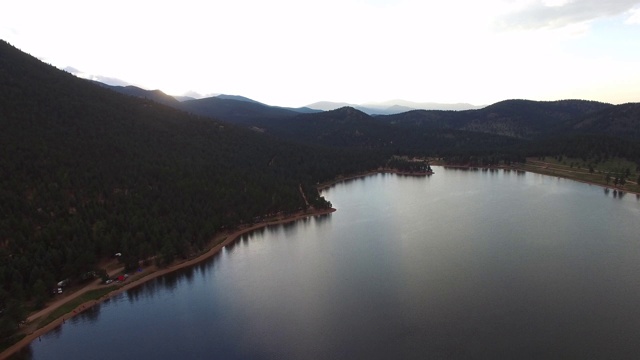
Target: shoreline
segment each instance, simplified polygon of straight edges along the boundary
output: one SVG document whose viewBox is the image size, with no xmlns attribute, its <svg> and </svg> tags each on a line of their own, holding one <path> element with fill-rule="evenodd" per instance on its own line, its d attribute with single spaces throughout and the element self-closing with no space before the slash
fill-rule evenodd
<svg viewBox="0 0 640 360">
<path fill-rule="evenodd" d="M 269 220 L 228 231 L 222 232 L 214 237 L 210 242 L 211 247 L 195 257 L 177 262 L 166 268 L 158 268 L 152 265 L 147 267 L 148 272 L 144 272 L 142 276 L 125 283 L 102 297 L 82 303 L 72 310 L 48 324 L 29 333 L 23 338 L 0 353 L 0 360 L 7 359 L 25 347 L 29 346 L 31 342 L 61 325 L 67 320 L 79 314 L 89 308 L 133 288 L 140 286 L 159 277 L 200 263 L 211 258 L 222 250 L 225 246 L 238 240 L 242 235 L 265 227 L 293 222 L 309 217 L 326 215 L 335 212 L 334 208 L 314 210 L 294 213 L 288 216 Z M 378 174 L 394 174 L 404 176 L 427 176 L 431 174 L 419 173 L 410 173 L 386 169 L 380 169 L 343 177 L 317 185 L 318 190 L 322 191 L 339 183 Z M 604 189 L 615 190 L 640 196 L 640 193 L 601 184 L 568 177 L 511 166 L 495 166 L 486 168 L 529 172 L 542 175 L 570 180 L 600 187 Z M 86 286 L 72 294 L 63 304 L 69 302 L 88 291 L 101 288 L 104 284 Z M 445 168 L 471 170 L 473 166 L 436 164 Z M 38 321 L 48 313 L 54 311 L 59 306 L 51 306 L 44 309 L 48 311 L 43 315 L 33 319 L 29 322 Z M 29 317 L 31 317 L 36 313 L 32 313 Z"/>
<path fill-rule="evenodd" d="M 554 173 L 545 172 L 542 168 L 539 172 L 534 169 L 526 169 L 516 166 L 507 166 L 503 165 L 486 167 L 466 165 L 452 164 L 436 163 L 432 166 L 438 166 L 444 169 L 450 169 L 471 170 L 476 169 L 479 171 L 483 169 L 506 170 L 525 172 L 574 181 L 590 185 L 597 186 L 605 190 L 615 191 L 632 194 L 640 196 L 640 191 L 636 191 L 618 187 L 585 180 L 568 176 L 564 176 Z M 418 173 L 411 173 L 398 171 L 390 169 L 379 169 L 359 174 L 341 177 L 329 182 L 322 183 L 318 185 L 318 190 L 321 191 L 344 181 L 348 181 L 377 174 L 393 174 L 405 176 L 429 176 L 432 174 Z"/>
<path fill-rule="evenodd" d="M 424 177 L 429 176 L 434 174 L 434 172 L 412 172 L 400 171 L 392 169 L 386 169 L 382 168 L 380 169 L 366 172 L 354 175 L 351 175 L 337 178 L 334 180 L 318 184 L 317 189 L 321 191 L 331 187 L 339 183 L 378 174 L 393 174 L 403 176 L 409 176 Z"/>
<path fill-rule="evenodd" d="M 88 301 L 79 305 L 74 309 L 48 324 L 29 333 L 23 338 L 0 353 L 0 360 L 5 360 L 29 345 L 41 336 L 62 325 L 69 319 L 92 307 L 126 291 L 144 284 L 159 277 L 182 269 L 196 265 L 216 255 L 226 246 L 238 240 L 241 236 L 253 231 L 270 226 L 294 222 L 305 218 L 332 214 L 337 209 L 331 208 L 329 209 L 311 210 L 303 212 L 298 212 L 286 217 L 269 220 L 239 228 L 228 232 L 224 232 L 214 237 L 211 241 L 212 247 L 196 257 L 175 263 L 166 268 L 146 267 L 152 270 L 141 277 L 127 282 L 100 298 Z M 81 289 L 68 298 L 62 305 L 89 291 L 107 285 L 99 285 L 95 286 L 89 285 Z M 59 306 L 51 307 L 49 312 L 53 311 Z M 30 321 L 38 321 L 44 315 Z"/>
<path fill-rule="evenodd" d="M 508 170 L 522 172 L 528 172 L 534 174 L 542 175 L 550 177 L 554 177 L 560 179 L 564 179 L 590 185 L 597 186 L 605 190 L 622 192 L 636 195 L 640 195 L 640 191 L 631 190 L 612 185 L 608 185 L 592 181 L 585 180 L 569 176 L 563 176 L 559 174 L 548 171 L 544 171 L 544 168 L 540 168 L 540 172 L 530 168 L 525 169 L 517 166 L 506 166 L 502 165 L 498 166 L 480 166 L 439 164 L 433 166 L 440 166 L 444 168 L 475 171 L 481 171 L 482 169 L 499 170 Z M 636 182 L 630 182 L 634 184 Z"/>
</svg>

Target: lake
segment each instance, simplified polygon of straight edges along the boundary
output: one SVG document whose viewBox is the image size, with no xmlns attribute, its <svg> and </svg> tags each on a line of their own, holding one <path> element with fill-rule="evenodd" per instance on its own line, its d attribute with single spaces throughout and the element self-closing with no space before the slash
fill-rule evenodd
<svg viewBox="0 0 640 360">
<path fill-rule="evenodd" d="M 596 186 L 536 174 L 511 171 L 472 171 L 434 167 L 435 174 L 427 178 L 380 174 L 336 184 L 322 193 L 338 209 L 335 213 L 249 233 L 204 264 L 150 282 L 116 297 L 74 318 L 25 349 L 19 358 L 50 359 L 331 359 L 608 358 L 636 358 L 640 353 L 640 202 L 634 194 L 615 195 Z"/>
</svg>

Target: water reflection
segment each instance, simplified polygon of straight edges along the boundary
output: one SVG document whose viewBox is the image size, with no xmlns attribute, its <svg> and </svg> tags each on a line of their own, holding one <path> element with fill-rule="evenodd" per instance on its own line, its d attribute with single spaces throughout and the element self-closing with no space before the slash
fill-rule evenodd
<svg viewBox="0 0 640 360">
<path fill-rule="evenodd" d="M 90 305 L 85 305 L 87 306 L 76 318 L 83 322 L 93 323 L 97 321 L 99 319 L 101 303 L 95 302 L 94 303 Z"/>
<path fill-rule="evenodd" d="M 247 245 L 249 241 L 252 236 L 249 234 L 241 236 L 240 243 L 243 245 Z"/>
<path fill-rule="evenodd" d="M 284 230 L 284 233 L 289 236 L 296 232 L 298 228 L 298 226 L 303 226 L 307 224 L 308 218 L 306 218 L 295 222 L 291 222 L 279 225 L 279 228 L 275 230 L 279 231 L 280 229 Z"/>
<path fill-rule="evenodd" d="M 214 262 L 218 261 L 221 254 L 227 252 L 232 253 L 235 247 L 239 245 L 244 247 L 255 241 L 264 241 L 263 237 L 267 233 L 274 235 L 284 234 L 288 238 L 295 238 L 295 233 L 300 230 L 312 225 L 318 224 L 319 225 L 325 224 L 331 220 L 331 213 L 299 219 L 292 222 L 288 222 L 259 228 L 248 233 L 243 234 L 236 240 L 226 245 L 221 252 L 213 255 L 210 259 L 197 264 L 191 267 L 184 268 L 167 274 L 128 290 L 125 293 L 127 299 L 130 304 L 143 300 L 151 299 L 161 291 L 174 292 L 185 279 L 187 284 L 193 285 L 196 273 L 202 276 L 206 275 L 211 269 Z M 93 322 L 98 319 L 100 305 L 98 305 L 85 315 Z"/>
<path fill-rule="evenodd" d="M 156 281 L 160 287 L 161 286 L 164 290 L 168 290 L 170 292 L 176 291 L 175 290 L 180 279 L 183 275 L 181 270 L 175 272 L 167 274 L 166 276 L 159 277 Z"/>
<path fill-rule="evenodd" d="M 325 214 L 314 216 L 313 218 L 316 223 L 320 225 L 331 220 L 331 217 L 333 213 L 327 213 L 329 214 Z"/>
<path fill-rule="evenodd" d="M 243 238 L 248 236 L 252 234 L 259 236 L 263 235 L 267 229 L 270 227 L 262 227 L 255 230 L 248 234 L 242 235 Z"/>
<path fill-rule="evenodd" d="M 183 272 L 182 272 L 188 284 L 192 284 L 194 279 L 194 273 L 195 269 L 192 267 L 187 267 L 189 268 L 185 268 Z"/>
<path fill-rule="evenodd" d="M 140 286 L 138 286 L 130 289 L 126 291 L 126 295 L 128 300 L 132 303 L 137 301 L 141 299 L 141 297 L 150 298 L 155 294 L 159 283 L 157 279 L 146 282 Z"/>
<path fill-rule="evenodd" d="M 361 176 L 363 177 L 358 177 L 350 178 L 343 180 L 342 180 L 338 183 L 335 185 L 347 185 L 356 183 L 360 183 L 365 182 L 366 178 L 367 177 Z"/>
</svg>

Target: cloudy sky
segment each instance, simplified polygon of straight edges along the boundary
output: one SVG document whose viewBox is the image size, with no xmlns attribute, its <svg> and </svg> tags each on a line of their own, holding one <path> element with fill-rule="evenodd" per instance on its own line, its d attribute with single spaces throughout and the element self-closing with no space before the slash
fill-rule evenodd
<svg viewBox="0 0 640 360">
<path fill-rule="evenodd" d="M 271 105 L 302 106 L 320 100 L 359 103 L 400 99 L 423 102 L 488 104 L 507 99 L 556 100 L 570 98 L 588 99 L 613 103 L 640 102 L 640 0 L 300 0 L 120 1 L 21 0 L 8 2 L 0 14 L 0 37 L 18 48 L 55 66 L 116 84 L 120 81 L 177 95 L 193 92 L 204 95 L 218 93 L 243 95 Z"/>
</svg>

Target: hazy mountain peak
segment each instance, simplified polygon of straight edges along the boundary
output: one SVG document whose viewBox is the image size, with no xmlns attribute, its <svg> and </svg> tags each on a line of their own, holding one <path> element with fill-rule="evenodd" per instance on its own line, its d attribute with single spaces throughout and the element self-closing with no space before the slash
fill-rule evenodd
<svg viewBox="0 0 640 360">
<path fill-rule="evenodd" d="M 359 110 L 369 115 L 387 115 L 396 114 L 413 110 L 453 110 L 458 111 L 463 110 L 478 109 L 485 106 L 478 106 L 466 103 L 460 103 L 450 104 L 425 102 L 421 103 L 408 101 L 400 99 L 395 99 L 382 102 L 373 102 L 361 104 L 353 104 L 341 102 L 336 102 L 322 101 L 307 105 L 308 108 L 326 111 L 334 110 L 342 107 L 349 106 Z"/>
<path fill-rule="evenodd" d="M 417 110 L 453 110 L 458 111 L 463 110 L 478 109 L 484 107 L 484 105 L 478 106 L 467 103 L 448 103 L 426 102 L 416 102 L 399 99 L 392 100 L 381 102 L 375 102 L 362 104 L 362 106 L 377 109 L 383 109 L 388 111 L 387 114 L 398 113 L 394 110 L 402 110 L 399 112 L 416 109 Z"/>
<path fill-rule="evenodd" d="M 246 97 L 238 95 L 230 95 L 224 94 L 220 94 L 215 97 L 222 99 L 225 99 L 241 101 L 259 104 L 263 104 L 262 103 Z"/>
<path fill-rule="evenodd" d="M 120 79 L 112 77 L 105 76 L 86 73 L 80 70 L 70 66 L 68 66 L 61 70 L 63 70 L 77 77 L 98 82 L 106 84 L 112 86 L 122 86 L 122 87 L 130 85 L 130 83 Z"/>
<path fill-rule="evenodd" d="M 162 91 L 158 89 L 154 90 L 148 90 L 135 86 L 131 85 L 123 86 L 118 86 L 110 85 L 97 81 L 92 81 L 95 83 L 103 87 L 108 88 L 116 92 L 127 95 L 141 98 L 145 98 L 156 102 L 175 107 L 179 102 L 178 100 L 171 96 L 166 94 Z"/>
<path fill-rule="evenodd" d="M 306 107 L 312 109 L 320 110 L 325 111 L 329 111 L 338 109 L 344 107 L 352 106 L 352 107 L 357 105 L 341 102 L 319 101 L 308 105 L 304 107 Z"/>
</svg>

